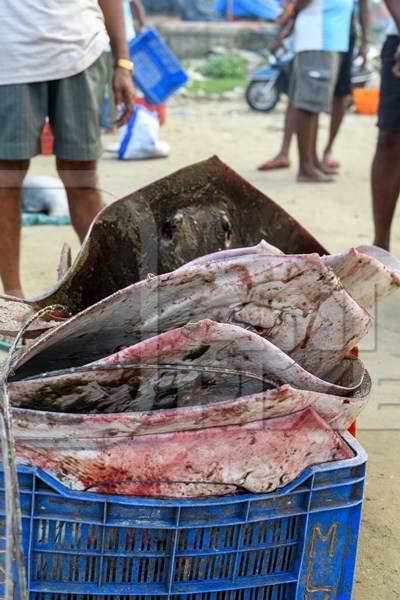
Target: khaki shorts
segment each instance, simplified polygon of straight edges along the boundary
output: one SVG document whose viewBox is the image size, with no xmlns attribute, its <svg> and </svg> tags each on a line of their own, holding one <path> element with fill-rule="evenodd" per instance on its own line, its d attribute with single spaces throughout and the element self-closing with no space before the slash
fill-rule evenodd
<svg viewBox="0 0 400 600">
<path fill-rule="evenodd" d="M 55 140 L 54 152 L 57 157 L 66 160 L 86 161 L 97 160 L 102 153 L 101 138 L 101 115 L 107 77 L 106 58 L 102 56 L 86 70 L 72 77 L 48 82 L 6 85 L 0 85 L 0 160 L 27 160 L 40 153 L 40 135 L 47 116 L 49 119 Z"/>
<path fill-rule="evenodd" d="M 340 53 L 321 51 L 305 51 L 297 54 L 295 58 L 290 90 L 290 97 L 292 105 L 296 108 L 314 113 L 327 112 L 331 111 L 333 97 L 338 75 L 340 60 Z"/>
</svg>

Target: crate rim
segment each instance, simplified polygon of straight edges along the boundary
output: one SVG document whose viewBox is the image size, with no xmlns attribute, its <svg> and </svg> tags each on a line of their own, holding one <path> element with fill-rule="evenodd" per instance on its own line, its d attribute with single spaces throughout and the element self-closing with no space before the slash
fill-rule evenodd
<svg viewBox="0 0 400 600">
<path fill-rule="evenodd" d="M 355 454 L 354 458 L 323 463 L 308 467 L 291 483 L 275 492 L 254 494 L 250 493 L 239 495 L 215 496 L 206 498 L 190 499 L 157 498 L 121 495 L 107 495 L 82 491 L 70 490 L 55 478 L 37 467 L 29 467 L 22 465 L 18 465 L 18 472 L 22 474 L 29 474 L 37 477 L 52 488 L 61 496 L 68 499 L 89 502 L 102 502 L 145 507 L 181 508 L 197 506 L 217 506 L 274 499 L 288 495 L 312 477 L 320 473 L 326 473 L 360 466 L 367 463 L 368 457 L 367 453 L 358 441 L 347 432 L 342 434 L 343 438 Z"/>
</svg>

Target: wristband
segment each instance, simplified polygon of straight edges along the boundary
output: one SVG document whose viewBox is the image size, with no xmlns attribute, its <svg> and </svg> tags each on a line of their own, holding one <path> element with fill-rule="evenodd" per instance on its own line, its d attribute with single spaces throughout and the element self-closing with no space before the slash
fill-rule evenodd
<svg viewBox="0 0 400 600">
<path fill-rule="evenodd" d="M 116 66 L 127 70 L 131 72 L 133 72 L 134 68 L 134 66 L 133 62 L 128 59 L 118 59 L 116 63 Z"/>
</svg>

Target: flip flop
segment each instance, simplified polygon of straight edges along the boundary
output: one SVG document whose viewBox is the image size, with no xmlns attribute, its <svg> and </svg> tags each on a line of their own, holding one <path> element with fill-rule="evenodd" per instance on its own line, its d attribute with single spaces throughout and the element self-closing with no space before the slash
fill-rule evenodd
<svg viewBox="0 0 400 600">
<path fill-rule="evenodd" d="M 338 161 L 332 158 L 331 158 L 328 157 L 323 159 L 323 164 L 330 170 L 336 170 L 340 169 L 341 165 Z"/>
<path fill-rule="evenodd" d="M 282 169 L 290 168 L 290 161 L 286 161 L 282 159 L 273 159 L 259 166 L 258 169 L 260 171 L 266 171 Z"/>
</svg>

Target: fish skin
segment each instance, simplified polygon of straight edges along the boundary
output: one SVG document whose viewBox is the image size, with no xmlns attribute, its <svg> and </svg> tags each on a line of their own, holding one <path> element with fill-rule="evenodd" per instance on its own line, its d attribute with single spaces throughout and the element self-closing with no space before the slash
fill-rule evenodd
<svg viewBox="0 0 400 600">
<path fill-rule="evenodd" d="M 255 493 L 267 493 L 283 487 L 301 474 L 307 466 L 354 457 L 352 451 L 342 438 L 336 433 L 311 409 L 307 409 L 281 418 L 258 421 L 244 425 L 169 433 L 161 435 L 137 436 L 117 440 L 113 439 L 41 440 L 16 440 L 18 463 L 43 469 L 71 489 L 111 494 L 180 498 L 203 497 L 234 493 L 240 489 Z"/>
<path fill-rule="evenodd" d="M 325 263 L 333 269 L 351 296 L 362 306 L 366 308 L 372 308 L 380 301 L 400 288 L 400 262 L 390 253 L 372 246 L 363 246 L 358 248 L 352 248 L 340 254 L 324 257 Z"/>
<path fill-rule="evenodd" d="M 400 286 L 400 262 L 390 253 L 375 246 L 361 246 L 357 248 L 352 247 L 341 253 L 323 256 L 324 263 L 333 270 L 351 296 L 364 308 L 372 308 L 379 301 L 397 290 Z M 256 246 L 234 250 L 226 250 L 198 258 L 191 262 L 189 266 L 205 265 L 215 262 L 228 261 L 237 256 L 248 257 L 261 254 L 274 255 L 284 255 L 281 250 L 263 241 Z"/>
<path fill-rule="evenodd" d="M 164 410 L 126 413 L 92 414 L 60 413 L 13 408 L 13 419 L 16 439 L 28 441 L 36 439 L 51 440 L 71 440 L 85 438 L 115 439 L 123 437 L 168 433 L 234 425 L 241 425 L 270 418 L 281 417 L 308 408 L 313 408 L 333 430 L 346 431 L 357 419 L 369 400 L 371 389 L 371 379 L 366 371 L 360 390 L 350 397 L 345 397 L 295 389 L 287 384 L 273 390 L 204 405 L 187 406 Z"/>
<path fill-rule="evenodd" d="M 14 338 L 27 321 L 33 317 L 35 313 L 35 308 L 30 304 L 23 300 L 9 296 L 0 296 L 0 335 L 7 336 Z M 24 334 L 24 337 L 28 339 L 34 339 L 47 332 L 57 325 L 66 320 L 61 314 L 54 315 L 54 313 L 47 318 L 40 318 L 31 324 Z"/>
<path fill-rule="evenodd" d="M 119 291 L 53 329 L 29 347 L 19 358 L 15 366 L 16 378 L 21 379 L 42 372 L 79 366 L 102 358 L 119 348 L 207 317 L 217 321 L 234 324 L 257 331 L 301 365 L 305 369 L 318 376 L 330 371 L 358 342 L 368 331 L 372 322 L 370 315 L 351 298 L 331 269 L 327 268 L 320 256 L 313 254 L 292 256 L 257 256 L 190 268 L 151 278 Z"/>
<path fill-rule="evenodd" d="M 365 376 L 365 370 L 360 360 L 346 357 L 337 367 L 334 376 L 327 382 L 306 371 L 275 346 L 257 334 L 234 325 L 205 320 L 163 334 L 129 347 L 79 370 L 71 369 L 61 372 L 54 372 L 8 384 L 12 405 L 16 407 L 57 412 L 104 413 L 132 412 L 142 410 L 152 410 L 221 401 L 251 392 L 263 391 L 268 387 L 279 387 L 284 384 L 291 384 L 294 388 L 344 396 L 354 393 L 360 388 Z M 162 365 L 196 367 L 198 371 L 170 370 Z M 137 368 L 123 369 L 125 365 L 156 365 L 149 370 Z M 219 377 L 217 369 L 228 369 L 232 371 L 231 376 Z M 247 380 L 239 374 L 245 372 L 258 376 L 258 380 Z M 209 386 L 200 385 L 207 376 L 212 379 Z M 117 369 L 107 371 L 102 368 L 112 366 Z"/>
</svg>

